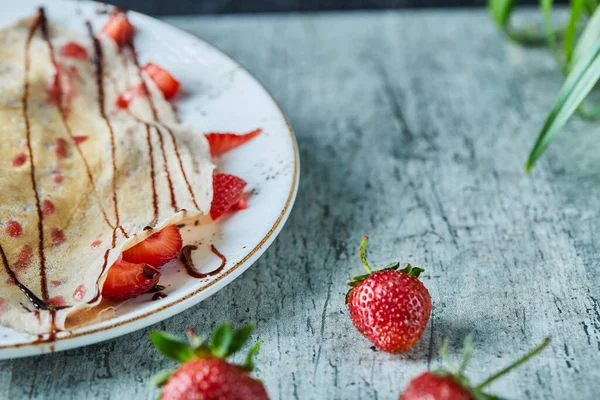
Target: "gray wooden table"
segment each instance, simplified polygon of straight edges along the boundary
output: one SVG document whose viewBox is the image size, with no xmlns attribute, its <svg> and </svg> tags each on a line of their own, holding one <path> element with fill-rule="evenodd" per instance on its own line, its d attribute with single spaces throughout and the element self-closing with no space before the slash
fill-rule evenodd
<svg viewBox="0 0 600 400">
<path fill-rule="evenodd" d="M 269 88 L 286 111 L 297 135 L 303 162 L 298 201 L 287 225 L 268 252 L 242 277 L 200 305 L 151 328 L 180 332 L 191 323 L 208 332 L 221 320 L 257 324 L 256 336 L 266 341 L 259 355 L 257 375 L 264 380 L 272 399 L 396 399 L 408 380 L 422 371 L 439 366 L 438 350 L 444 336 L 449 339 L 456 357 L 465 334 L 474 333 L 476 351 L 469 369 L 474 380 L 481 380 L 549 335 L 554 338 L 550 349 L 490 388 L 509 398 L 544 399 L 597 399 L 600 395 L 600 255 L 595 235 L 600 233 L 600 125 L 573 120 L 529 177 L 522 171 L 525 157 L 562 80 L 547 50 L 526 50 L 504 42 L 483 11 L 419 11 L 225 17 L 165 18 L 169 22 L 209 40 L 239 60 Z M 150 375 L 173 364 L 152 350 L 144 330 L 111 341 L 62 353 L 0 362 L 0 398 L 103 399 L 153 399 L 158 394 L 147 386 Z M 356 249 L 363 234 L 371 235 L 371 262 L 377 264 L 395 260 L 409 261 L 426 269 L 423 279 L 433 298 L 433 317 L 420 343 L 406 355 L 390 355 L 376 351 L 353 329 L 344 305 L 345 279 L 361 271 Z"/>
</svg>

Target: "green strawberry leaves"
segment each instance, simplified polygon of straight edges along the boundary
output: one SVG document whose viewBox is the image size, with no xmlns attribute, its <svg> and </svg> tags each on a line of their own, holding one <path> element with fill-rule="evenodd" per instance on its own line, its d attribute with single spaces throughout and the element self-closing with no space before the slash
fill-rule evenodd
<svg viewBox="0 0 600 400">
<path fill-rule="evenodd" d="M 248 340 L 254 329 L 253 325 L 245 325 L 238 329 L 234 330 L 229 322 L 219 324 L 209 340 L 202 340 L 193 327 L 186 330 L 187 341 L 166 332 L 154 331 L 150 333 L 150 339 L 159 352 L 168 358 L 175 361 L 182 363 L 195 359 L 211 357 L 226 359 L 239 351 Z M 254 369 L 254 358 L 258 351 L 262 342 L 257 342 L 250 349 L 243 363 L 239 367 L 249 372 Z M 153 378 L 152 383 L 158 386 L 162 386 L 169 378 L 173 371 L 161 371 Z"/>
<path fill-rule="evenodd" d="M 150 338 L 157 350 L 169 359 L 183 363 L 197 357 L 196 356 L 193 347 L 187 342 L 171 334 L 164 332 L 154 331 L 150 333 Z"/>
<path fill-rule="evenodd" d="M 368 273 L 356 276 L 347 282 L 347 285 L 351 287 L 344 298 L 347 305 L 349 295 L 353 288 L 358 286 L 373 273 L 388 270 L 392 270 L 407 274 L 416 278 L 419 278 L 420 273 L 424 271 L 422 268 L 414 267 L 408 263 L 404 269 L 400 269 L 400 263 L 396 262 L 381 268 L 373 270 L 369 265 L 366 258 L 366 247 L 368 243 L 368 236 L 364 236 L 359 249 L 359 253 L 363 266 Z"/>
</svg>

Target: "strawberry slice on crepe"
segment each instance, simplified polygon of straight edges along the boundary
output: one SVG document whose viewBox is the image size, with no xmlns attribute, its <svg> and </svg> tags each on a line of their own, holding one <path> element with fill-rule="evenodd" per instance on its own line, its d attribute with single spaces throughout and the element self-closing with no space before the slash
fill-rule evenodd
<svg viewBox="0 0 600 400">
<path fill-rule="evenodd" d="M 148 264 L 154 267 L 158 267 L 177 257 L 182 247 L 182 239 L 178 228 L 174 225 L 170 225 L 155 233 L 150 236 L 143 241 L 128 249 L 123 252 L 123 259 L 128 262 L 137 264 L 142 263 Z"/>
<path fill-rule="evenodd" d="M 102 29 L 102 33 L 113 39 L 118 46 L 122 46 L 130 41 L 133 36 L 135 30 L 133 26 L 129 21 L 125 13 L 121 11 L 117 11 L 110 16 L 108 21 Z"/>
<path fill-rule="evenodd" d="M 112 300 L 125 300 L 136 297 L 148 291 L 157 284 L 161 276 L 161 272 L 150 265 L 141 263 L 131 263 L 124 260 L 119 260 L 109 268 L 102 290 L 102 296 L 107 299 Z"/>
<path fill-rule="evenodd" d="M 158 87 L 164 95 L 165 99 L 169 99 L 175 96 L 178 92 L 180 88 L 180 82 L 175 79 L 170 73 L 161 67 L 153 63 L 149 62 L 142 68 L 150 77 Z"/>
<path fill-rule="evenodd" d="M 214 157 L 219 156 L 227 152 L 244 144 L 258 135 L 263 131 L 260 128 L 245 134 L 223 133 L 209 133 L 205 135 L 209 143 L 211 154 Z"/>
</svg>

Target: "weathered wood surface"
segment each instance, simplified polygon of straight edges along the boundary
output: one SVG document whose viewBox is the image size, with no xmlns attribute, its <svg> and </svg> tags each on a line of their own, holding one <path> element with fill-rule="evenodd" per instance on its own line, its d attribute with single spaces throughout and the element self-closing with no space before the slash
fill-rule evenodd
<svg viewBox="0 0 600 400">
<path fill-rule="evenodd" d="M 192 323 L 208 332 L 219 320 L 257 324 L 256 336 L 266 341 L 258 357 L 258 376 L 264 380 L 272 399 L 396 399 L 408 380 L 425 369 L 439 366 L 438 350 L 444 337 L 449 337 L 455 357 L 466 333 L 474 332 L 476 350 L 469 370 L 474 380 L 480 380 L 534 346 L 547 334 L 553 337 L 551 348 L 490 388 L 508 398 L 541 399 L 597 399 L 600 395 L 600 257 L 595 235 L 600 233 L 600 126 L 573 120 L 529 177 L 523 171 L 523 162 L 562 80 L 547 50 L 525 50 L 505 42 L 482 11 L 427 11 L 233 17 L 166 18 L 170 22 L 215 43 L 250 69 L 272 92 L 287 113 L 297 135 L 303 162 L 298 201 L 286 227 L 266 254 L 238 280 L 197 307 L 151 328 L 179 332 Z M 172 365 L 152 350 L 144 330 L 105 343 L 51 355 L 0 362 L 0 398 L 65 399 L 154 399 L 157 393 L 147 386 L 150 375 Z M 344 306 L 345 280 L 360 270 L 357 248 L 363 234 L 371 235 L 371 261 L 375 264 L 400 259 L 426 268 L 423 280 L 433 296 L 433 317 L 421 342 L 406 355 L 394 356 L 375 351 L 354 331 Z"/>
</svg>

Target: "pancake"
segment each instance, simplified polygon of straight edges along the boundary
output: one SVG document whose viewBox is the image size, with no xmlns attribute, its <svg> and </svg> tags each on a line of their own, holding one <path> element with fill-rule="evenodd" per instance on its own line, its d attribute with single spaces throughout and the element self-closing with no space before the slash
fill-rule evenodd
<svg viewBox="0 0 600 400">
<path fill-rule="evenodd" d="M 212 181 L 214 167 L 206 137 L 196 130 L 180 125 L 170 104 L 152 80 L 139 66 L 133 44 L 121 49 L 109 38 L 92 32 L 87 36 L 76 35 L 53 26 L 41 11 L 0 31 L 0 205 L 0 321 L 1 325 L 20 331 L 39 335 L 59 330 L 72 329 L 88 322 L 108 308 L 101 295 L 102 286 L 108 270 L 122 252 L 162 228 L 189 219 L 208 218 L 213 194 Z M 115 104 L 119 94 L 140 84 L 148 94 L 134 98 L 127 109 L 120 109 Z M 85 49 L 87 56 L 80 58 L 64 57 L 60 50 L 67 42 L 75 42 Z M 49 82 L 59 85 L 63 96 L 56 100 L 49 93 Z"/>
</svg>

